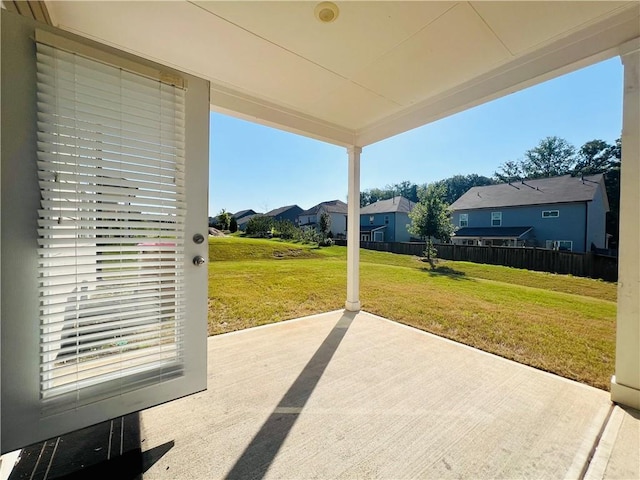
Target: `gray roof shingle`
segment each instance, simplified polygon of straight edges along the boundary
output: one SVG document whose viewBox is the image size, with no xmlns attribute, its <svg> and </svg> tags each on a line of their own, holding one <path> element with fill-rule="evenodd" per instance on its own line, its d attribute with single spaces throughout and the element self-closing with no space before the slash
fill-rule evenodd
<svg viewBox="0 0 640 480">
<path fill-rule="evenodd" d="M 569 175 L 501 184 L 475 187 L 471 188 L 450 206 L 452 211 L 517 206 L 580 202 L 593 200 L 598 190 L 598 186 L 602 183 L 604 187 L 602 174 L 582 177 L 573 177 Z"/>
<path fill-rule="evenodd" d="M 237 212 L 232 215 L 234 217 L 238 220 L 246 216 L 250 215 L 254 215 L 258 213 L 259 212 L 256 212 L 252 209 L 244 209 L 246 210 L 241 210 Z"/>
<path fill-rule="evenodd" d="M 302 212 L 298 215 L 314 215 L 318 212 L 321 207 L 328 213 L 338 213 L 347 214 L 347 204 L 339 200 L 328 201 L 322 202 L 314 206 L 309 209 Z"/>
<path fill-rule="evenodd" d="M 381 200 L 361 208 L 360 211 L 361 214 L 394 213 L 399 212 L 409 213 L 416 204 L 404 197 L 399 196 L 391 199 Z"/>
<path fill-rule="evenodd" d="M 255 214 L 246 215 L 238 220 L 237 219 L 237 224 L 238 226 L 242 226 L 246 224 L 250 219 L 254 217 L 263 216 L 263 214 L 259 213 Z"/>
<path fill-rule="evenodd" d="M 288 211 L 293 209 L 297 209 L 301 210 L 301 208 L 297 205 L 288 205 L 271 210 L 264 214 L 266 216 L 275 217 L 283 214 Z"/>
</svg>

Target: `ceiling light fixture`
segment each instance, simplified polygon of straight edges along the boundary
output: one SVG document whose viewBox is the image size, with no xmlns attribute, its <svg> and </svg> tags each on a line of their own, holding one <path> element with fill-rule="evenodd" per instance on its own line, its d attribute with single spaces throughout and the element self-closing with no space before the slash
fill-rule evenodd
<svg viewBox="0 0 640 480">
<path fill-rule="evenodd" d="M 337 18 L 339 14 L 339 10 L 337 5 L 332 2 L 325 1 L 318 4 L 315 8 L 314 12 L 317 19 L 323 23 L 331 23 Z"/>
</svg>

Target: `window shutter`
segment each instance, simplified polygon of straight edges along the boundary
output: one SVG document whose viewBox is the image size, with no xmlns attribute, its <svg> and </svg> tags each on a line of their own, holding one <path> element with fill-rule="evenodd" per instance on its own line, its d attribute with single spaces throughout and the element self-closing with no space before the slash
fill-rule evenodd
<svg viewBox="0 0 640 480">
<path fill-rule="evenodd" d="M 40 341 L 41 400 L 52 411 L 65 410 L 183 374 L 185 305 L 184 269 L 185 175 L 184 144 L 185 90 L 38 42 L 37 47 L 38 117 L 38 174 L 41 196 L 38 225 L 39 251 Z"/>
</svg>

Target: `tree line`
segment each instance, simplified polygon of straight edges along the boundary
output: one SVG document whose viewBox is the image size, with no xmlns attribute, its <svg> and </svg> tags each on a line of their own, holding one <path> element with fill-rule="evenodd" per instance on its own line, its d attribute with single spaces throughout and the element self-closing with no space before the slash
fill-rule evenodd
<svg viewBox="0 0 640 480">
<path fill-rule="evenodd" d="M 476 174 L 457 175 L 430 183 L 420 184 L 405 181 L 382 188 L 374 188 L 362 191 L 360 195 L 360 207 L 396 196 L 402 196 L 417 204 L 417 210 L 412 219 L 412 233 L 425 237 L 433 236 L 443 240 L 447 239 L 447 227 L 443 224 L 447 207 L 453 203 L 472 187 L 565 175 L 570 174 L 574 176 L 604 174 L 606 188 L 611 211 L 607 215 L 607 232 L 613 236 L 612 244 L 617 243 L 619 222 L 620 176 L 621 144 L 620 138 L 612 143 L 597 139 L 586 142 L 578 149 L 563 138 L 550 136 L 543 139 L 534 147 L 526 151 L 521 159 L 505 161 L 494 173 L 492 178 Z M 432 217 L 427 213 L 431 210 L 435 211 Z"/>
</svg>

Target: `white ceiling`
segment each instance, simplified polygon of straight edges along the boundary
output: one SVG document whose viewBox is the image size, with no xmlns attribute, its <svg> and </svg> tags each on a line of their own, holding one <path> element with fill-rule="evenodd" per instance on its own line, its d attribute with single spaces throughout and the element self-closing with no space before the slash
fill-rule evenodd
<svg viewBox="0 0 640 480">
<path fill-rule="evenodd" d="M 333 23 L 323 24 L 314 17 L 315 2 L 194 1 L 190 2 L 118 2 L 48 1 L 47 6 L 54 25 L 210 80 L 212 84 L 211 108 L 341 145 L 355 144 L 363 146 L 546 79 L 619 53 L 616 47 L 640 36 L 640 3 L 636 2 L 588 1 L 516 2 L 400 2 L 336 1 L 341 13 Z"/>
</svg>

